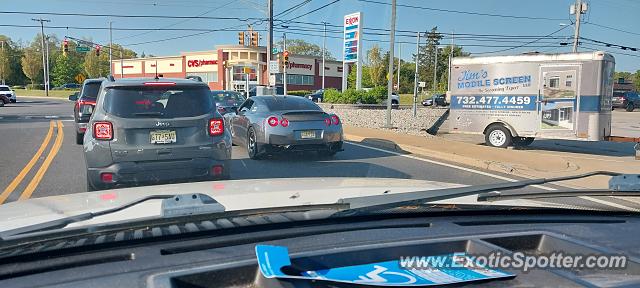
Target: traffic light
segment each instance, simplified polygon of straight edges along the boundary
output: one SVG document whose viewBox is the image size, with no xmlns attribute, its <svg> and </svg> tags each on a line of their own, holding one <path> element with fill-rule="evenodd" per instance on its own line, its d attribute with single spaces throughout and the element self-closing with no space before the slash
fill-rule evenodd
<svg viewBox="0 0 640 288">
<path fill-rule="evenodd" d="M 95 52 L 96 56 L 100 56 L 100 51 L 101 47 L 100 45 L 96 45 L 95 50 Z"/>
<path fill-rule="evenodd" d="M 255 46 L 253 47 L 259 46 L 259 33 L 257 32 L 250 32 L 250 46 Z"/>
<path fill-rule="evenodd" d="M 67 56 L 67 54 L 69 50 L 68 45 L 68 41 L 65 39 L 63 42 L 63 55 L 66 56 Z"/>
<path fill-rule="evenodd" d="M 284 51 L 283 54 L 284 61 L 283 63 L 285 67 L 288 67 L 289 63 L 289 53 L 288 51 Z"/>
<path fill-rule="evenodd" d="M 245 32 L 238 32 L 238 41 L 239 45 L 244 46 L 245 44 Z"/>
</svg>

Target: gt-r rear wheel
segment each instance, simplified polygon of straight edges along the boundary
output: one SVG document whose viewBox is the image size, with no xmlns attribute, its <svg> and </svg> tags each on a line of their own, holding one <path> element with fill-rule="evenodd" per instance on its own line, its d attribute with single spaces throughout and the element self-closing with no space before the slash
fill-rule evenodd
<svg viewBox="0 0 640 288">
<path fill-rule="evenodd" d="M 258 160 L 262 158 L 261 157 L 260 147 L 257 141 L 257 136 L 255 132 L 254 128 L 250 128 L 248 132 L 247 139 L 247 149 L 248 155 L 250 159 Z"/>
</svg>

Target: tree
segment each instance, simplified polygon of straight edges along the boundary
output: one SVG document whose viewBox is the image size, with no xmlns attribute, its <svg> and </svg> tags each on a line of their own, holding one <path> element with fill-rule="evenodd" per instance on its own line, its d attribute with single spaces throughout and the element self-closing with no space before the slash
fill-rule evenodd
<svg viewBox="0 0 640 288">
<path fill-rule="evenodd" d="M 86 74 L 89 78 L 94 78 L 101 77 L 105 76 L 109 74 L 110 67 L 109 58 L 109 53 L 108 49 L 102 49 L 99 56 L 95 56 L 95 50 L 87 52 L 84 58 L 84 70 Z M 117 44 L 113 44 L 112 57 L 114 61 L 120 59 L 120 51 L 122 51 L 122 55 L 123 59 L 128 59 L 137 57 L 137 53 L 129 49 L 125 49 L 121 46 Z"/>
<path fill-rule="evenodd" d="M 74 59 L 68 56 L 64 56 L 63 54 L 59 54 L 56 58 L 54 68 L 51 74 L 53 83 L 56 87 L 66 83 L 75 83 L 75 77 L 79 74 L 81 69 L 79 63 L 74 63 Z"/>
<path fill-rule="evenodd" d="M 11 40 L 10 38 L 4 35 L 0 35 L 0 42 L 2 42 L 0 52 L 0 81 L 3 80 L 7 83 L 16 83 L 11 81 L 14 74 L 18 74 L 15 70 L 16 67 L 15 62 L 18 62 L 17 65 L 19 67 L 19 63 L 18 59 L 21 59 L 15 57 L 16 52 L 14 48 L 15 44 Z"/>
<path fill-rule="evenodd" d="M 451 46 L 447 46 L 441 49 L 438 58 L 438 62 L 437 79 L 439 79 L 437 85 L 437 90 L 443 92 L 447 90 L 448 86 L 448 60 L 450 56 L 455 57 L 465 57 L 471 55 L 468 53 L 463 51 L 463 47 L 453 45 L 453 51 Z M 433 79 L 433 73 L 429 76 Z M 428 89 L 431 89 L 431 86 L 428 86 Z M 425 79 L 424 77 L 420 79 Z"/>
<path fill-rule="evenodd" d="M 21 59 L 22 69 L 23 73 L 29 78 L 32 85 L 42 80 L 42 74 L 43 66 L 41 53 L 33 47 L 29 47 L 24 49 L 24 54 Z"/>
<path fill-rule="evenodd" d="M 287 50 L 291 53 L 295 55 L 300 55 L 311 56 L 322 57 L 322 47 L 318 46 L 318 45 L 307 42 L 301 39 L 288 39 L 286 45 L 287 43 Z M 325 52 L 325 58 L 328 60 L 336 60 L 327 49 Z M 281 40 L 276 43 L 276 47 L 283 47 L 283 41 Z"/>
<path fill-rule="evenodd" d="M 418 58 L 419 68 L 419 73 L 420 81 L 425 81 L 429 90 L 433 85 L 433 72 L 436 66 L 438 66 L 437 72 L 440 73 L 441 70 L 439 66 L 440 60 L 441 57 L 438 57 L 438 64 L 434 64 L 437 51 L 437 49 L 440 44 L 440 40 L 444 37 L 439 33 L 437 31 L 437 26 L 432 28 L 430 32 L 428 32 L 425 41 L 425 45 L 421 46 L 419 50 L 420 54 Z"/>
<path fill-rule="evenodd" d="M 381 54 L 380 47 L 376 44 L 366 53 L 367 57 L 367 63 L 369 68 L 368 71 L 368 75 L 370 78 L 373 86 L 381 86 L 385 84 L 385 63 L 383 62 L 383 58 Z"/>
<path fill-rule="evenodd" d="M 105 75 L 102 72 L 99 56 L 96 56 L 94 52 L 92 51 L 86 53 L 84 60 L 84 71 L 89 78 L 98 78 Z"/>
<path fill-rule="evenodd" d="M 640 91 L 640 70 L 637 70 L 634 75 L 633 82 L 636 88 L 636 91 Z"/>
</svg>

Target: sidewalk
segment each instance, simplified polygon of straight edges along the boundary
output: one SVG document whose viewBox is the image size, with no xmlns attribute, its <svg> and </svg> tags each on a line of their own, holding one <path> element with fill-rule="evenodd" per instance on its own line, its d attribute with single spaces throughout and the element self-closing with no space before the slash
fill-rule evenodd
<svg viewBox="0 0 640 288">
<path fill-rule="evenodd" d="M 527 178 L 547 178 L 579 174 L 595 171 L 604 170 L 625 173 L 640 174 L 640 160 L 635 160 L 634 156 L 607 156 L 551 151 L 534 151 L 507 149 L 502 149 L 449 140 L 439 137 L 423 137 L 396 133 L 391 131 L 343 125 L 346 140 L 362 143 L 398 152 L 402 151 L 441 160 Z M 562 182 L 558 183 L 570 188 L 581 189 L 608 188 L 608 177 L 597 177 Z"/>
</svg>

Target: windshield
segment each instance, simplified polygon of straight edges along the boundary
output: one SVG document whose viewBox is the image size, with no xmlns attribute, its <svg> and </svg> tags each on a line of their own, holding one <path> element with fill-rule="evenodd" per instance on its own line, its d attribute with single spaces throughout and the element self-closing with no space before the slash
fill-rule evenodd
<svg viewBox="0 0 640 288">
<path fill-rule="evenodd" d="M 106 112 L 118 117 L 129 118 L 134 118 L 148 116 L 163 118 L 190 117 L 199 116 L 208 113 L 212 108 L 212 101 L 208 94 L 208 90 L 202 87 L 176 86 L 166 88 L 150 87 L 120 87 L 107 89 L 106 92 L 103 106 Z"/>
<path fill-rule="evenodd" d="M 230 106 L 237 106 L 244 102 L 246 99 L 243 94 L 239 93 L 240 92 L 226 91 L 211 91 L 213 99 L 213 101 L 217 104 L 215 105 Z"/>
<path fill-rule="evenodd" d="M 536 1 L 302 0 L 116 1 L 23 0 L 3 2 L 0 12 L 0 116 L 0 230 L 117 206 L 144 196 L 200 193 L 219 201 L 226 211 L 331 204 L 354 197 L 376 196 L 374 203 L 384 202 L 386 195 L 488 185 L 604 171 L 640 175 L 640 1 L 593 0 Z M 478 202 L 473 194 L 432 204 L 416 201 L 416 213 L 459 210 L 472 212 L 499 207 L 538 209 L 544 208 L 640 211 L 640 200 L 634 197 L 594 195 Z M 591 190 L 609 190 L 609 175 L 517 187 L 517 193 Z M 131 210 L 76 225 L 90 225 L 113 220 L 126 222 L 139 216 L 161 217 L 159 201 L 151 201 Z"/>
<path fill-rule="evenodd" d="M 94 100 L 96 99 L 101 85 L 101 82 L 89 82 L 84 85 L 81 92 L 81 98 L 87 99 Z"/>
</svg>

